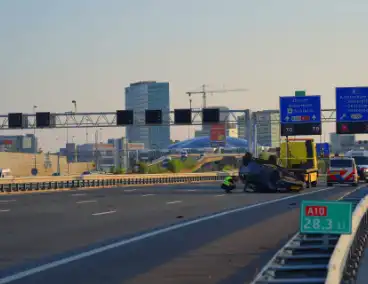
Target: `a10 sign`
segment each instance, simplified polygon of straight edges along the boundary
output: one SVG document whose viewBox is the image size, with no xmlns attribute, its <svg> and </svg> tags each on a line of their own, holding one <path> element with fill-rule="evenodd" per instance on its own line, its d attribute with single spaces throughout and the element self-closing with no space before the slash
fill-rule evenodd
<svg viewBox="0 0 368 284">
<path fill-rule="evenodd" d="M 349 202 L 331 201 L 333 202 L 321 201 L 302 201 L 300 211 L 300 233 L 327 234 L 351 234 L 352 224 L 352 204 Z"/>
</svg>

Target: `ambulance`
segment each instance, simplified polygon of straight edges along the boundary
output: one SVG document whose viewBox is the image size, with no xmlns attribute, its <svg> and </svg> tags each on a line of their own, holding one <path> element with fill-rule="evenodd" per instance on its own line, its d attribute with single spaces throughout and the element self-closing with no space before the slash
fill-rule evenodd
<svg viewBox="0 0 368 284">
<path fill-rule="evenodd" d="M 354 158 L 350 157 L 339 157 L 337 156 L 330 159 L 329 163 L 329 167 L 327 173 L 327 186 L 331 186 L 334 184 L 350 184 L 357 187 L 359 181 L 359 177 L 356 164 Z"/>
</svg>

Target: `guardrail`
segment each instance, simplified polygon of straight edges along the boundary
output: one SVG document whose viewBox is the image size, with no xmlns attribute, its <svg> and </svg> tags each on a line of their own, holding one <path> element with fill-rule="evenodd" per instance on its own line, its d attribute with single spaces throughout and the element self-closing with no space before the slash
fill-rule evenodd
<svg viewBox="0 0 368 284">
<path fill-rule="evenodd" d="M 368 198 L 354 197 L 354 193 L 351 193 L 338 201 L 351 202 L 353 206 L 353 226 L 351 235 L 334 235 L 302 234 L 298 233 L 287 242 L 274 256 L 256 277 L 251 284 L 272 283 L 302 283 L 306 284 L 315 283 L 340 284 L 347 280 L 354 279 L 359 265 L 359 260 L 367 238 L 367 214 Z"/>
<path fill-rule="evenodd" d="M 364 251 L 367 239 L 368 229 L 368 196 L 367 196 L 361 200 L 354 211 L 352 219 L 352 233 L 349 235 L 344 235 L 340 236 L 328 265 L 329 268 L 325 283 L 330 284 L 345 282 L 349 282 L 356 279 L 359 266 L 359 263 Z"/>
<path fill-rule="evenodd" d="M 167 184 L 185 183 L 218 181 L 223 180 L 229 173 L 221 172 L 214 172 L 212 173 L 199 173 L 177 174 L 153 174 L 131 175 L 91 175 L 80 177 L 81 176 L 52 177 L 18 178 L 0 180 L 0 193 L 21 192 L 33 191 L 52 190 L 64 189 L 83 188 L 110 187 L 115 187 L 135 185 L 144 185 Z"/>
</svg>

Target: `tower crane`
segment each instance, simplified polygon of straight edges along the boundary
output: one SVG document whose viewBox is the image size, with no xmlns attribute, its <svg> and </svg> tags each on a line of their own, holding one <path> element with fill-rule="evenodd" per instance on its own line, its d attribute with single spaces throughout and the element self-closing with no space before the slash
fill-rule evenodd
<svg viewBox="0 0 368 284">
<path fill-rule="evenodd" d="M 214 90 L 206 90 L 206 85 L 202 85 L 202 90 L 200 91 L 195 91 L 187 92 L 185 93 L 189 96 L 190 106 L 191 109 L 191 101 L 192 103 L 191 95 L 196 94 L 202 94 L 203 106 L 203 108 L 206 108 L 206 104 L 207 96 L 208 93 L 212 94 L 216 93 L 220 93 L 237 92 L 244 92 L 249 90 L 247 89 L 232 89 Z"/>
</svg>

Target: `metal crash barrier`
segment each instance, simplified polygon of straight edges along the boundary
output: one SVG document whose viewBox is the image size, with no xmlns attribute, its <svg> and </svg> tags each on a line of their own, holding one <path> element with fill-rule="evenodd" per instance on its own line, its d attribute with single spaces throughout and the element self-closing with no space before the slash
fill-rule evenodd
<svg viewBox="0 0 368 284">
<path fill-rule="evenodd" d="M 0 180 L 0 193 L 22 192 L 33 191 L 69 189 L 85 188 L 108 187 L 117 187 L 135 185 L 151 185 L 168 184 L 185 183 L 206 182 L 210 182 L 223 180 L 229 173 L 221 172 L 214 172 L 210 173 L 168 174 L 152 174 L 130 175 L 89 175 L 81 177 L 79 176 L 55 177 L 45 177 L 23 178 L 6 179 Z"/>
<path fill-rule="evenodd" d="M 306 234 L 298 233 L 292 238 L 280 249 L 256 277 L 251 284 L 292 283 L 301 283 L 308 284 L 312 283 L 327 284 L 355 283 L 361 259 L 367 242 L 368 226 L 368 196 L 364 197 L 358 196 L 352 193 L 339 200 L 345 202 L 351 202 L 353 211 L 352 220 L 352 227 L 351 234 L 337 235 L 327 234 L 323 235 L 317 234 Z"/>
</svg>

